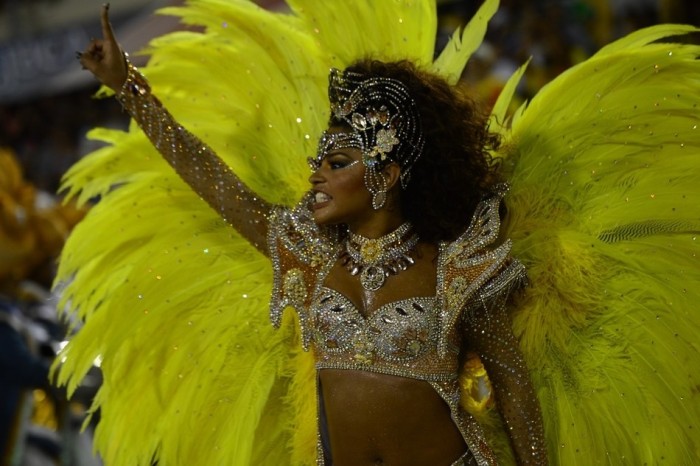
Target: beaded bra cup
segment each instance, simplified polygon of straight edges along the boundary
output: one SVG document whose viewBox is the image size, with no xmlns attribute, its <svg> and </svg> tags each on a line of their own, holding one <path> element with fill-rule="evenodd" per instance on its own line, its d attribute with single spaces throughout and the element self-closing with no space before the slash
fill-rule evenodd
<svg viewBox="0 0 700 466">
<path fill-rule="evenodd" d="M 453 379 L 456 369 L 457 358 L 437 358 L 435 351 L 430 351 L 436 340 L 438 328 L 438 301 L 436 297 L 418 297 L 405 299 L 383 305 L 367 317 L 363 316 L 349 299 L 335 290 L 323 286 L 312 302 L 310 313 L 310 323 L 313 330 L 313 340 L 316 352 L 316 368 L 356 369 L 359 365 L 367 370 L 400 376 L 436 381 Z"/>
</svg>

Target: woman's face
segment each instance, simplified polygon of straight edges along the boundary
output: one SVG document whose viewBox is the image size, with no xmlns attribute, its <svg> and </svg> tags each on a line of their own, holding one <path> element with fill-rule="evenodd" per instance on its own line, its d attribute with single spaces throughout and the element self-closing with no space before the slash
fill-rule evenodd
<svg viewBox="0 0 700 466">
<path fill-rule="evenodd" d="M 314 221 L 320 225 L 338 224 L 343 223 L 351 227 L 360 223 L 372 215 L 371 196 L 365 185 L 364 180 L 365 167 L 362 162 L 362 154 L 360 149 L 340 143 L 330 145 L 319 153 L 315 161 L 316 169 L 309 179 L 312 185 L 312 191 L 314 198 L 312 205 Z M 342 133 L 338 130 L 330 129 L 327 134 L 331 136 Z"/>
</svg>

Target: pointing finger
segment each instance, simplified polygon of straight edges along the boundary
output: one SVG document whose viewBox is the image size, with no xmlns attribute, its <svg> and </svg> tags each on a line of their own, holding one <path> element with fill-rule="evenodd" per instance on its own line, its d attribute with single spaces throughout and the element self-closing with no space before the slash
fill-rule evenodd
<svg viewBox="0 0 700 466">
<path fill-rule="evenodd" d="M 112 43 L 117 43 L 110 23 L 108 14 L 109 12 L 109 2 L 103 5 L 101 13 L 101 23 L 103 36 L 105 41 Z"/>
</svg>

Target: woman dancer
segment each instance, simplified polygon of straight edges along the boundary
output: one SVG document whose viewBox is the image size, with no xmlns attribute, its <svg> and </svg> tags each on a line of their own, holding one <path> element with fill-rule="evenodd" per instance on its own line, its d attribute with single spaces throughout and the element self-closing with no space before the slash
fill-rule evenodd
<svg viewBox="0 0 700 466">
<path fill-rule="evenodd" d="M 173 167 L 219 213 L 261 251 L 272 259 L 275 275 L 272 308 L 273 322 L 278 323 L 284 305 L 293 305 L 301 317 L 303 346 L 313 346 L 318 372 L 320 464 L 496 464 L 475 421 L 459 407 L 458 370 L 468 351 L 476 352 L 486 364 L 520 464 L 545 464 L 541 417 L 525 365 L 514 338 L 504 305 L 509 293 L 524 278 L 523 266 L 508 257 L 508 245 L 490 249 L 498 233 L 500 199 L 485 149 L 491 138 L 473 106 L 440 78 L 420 72 L 408 62 L 388 64 L 371 60 L 331 72 L 329 88 L 332 112 L 329 128 L 322 136 L 316 156 L 309 161 L 313 171 L 309 195 L 295 211 L 274 207 L 249 189 L 203 142 L 181 128 L 150 92 L 148 83 L 124 58 L 112 32 L 105 7 L 102 14 L 103 40 L 94 40 L 80 57 L 81 64 L 117 93 L 118 98 Z"/>
<path fill-rule="evenodd" d="M 400 64 L 391 72 L 380 67 L 407 58 L 454 83 L 498 2 L 487 1 L 471 26 L 434 60 L 433 2 L 290 2 L 294 14 L 264 12 L 245 2 L 202 0 L 172 11 L 207 31 L 176 33 L 156 42 L 145 72 L 168 108 L 227 162 L 223 164 L 177 126 L 149 94 L 149 85 L 132 70 L 120 95 L 154 142 L 226 220 L 249 217 L 253 222 L 240 227 L 245 242 L 203 205 L 150 148 L 141 131 L 94 133 L 114 144 L 73 168 L 65 185 L 83 196 L 106 196 L 74 235 L 61 263 L 60 279 L 68 285 L 65 298 L 79 308 L 87 323 L 68 347 L 61 375 L 75 382 L 94 356 L 102 357 L 105 382 L 98 400 L 103 420 L 96 440 L 111 464 L 148 464 L 155 455 L 162 464 L 300 464 L 317 457 L 339 462 L 356 460 L 343 441 L 361 445 L 359 462 L 396 460 L 403 448 L 375 450 L 389 430 L 408 438 L 417 462 L 429 436 L 410 436 L 412 407 L 433 398 L 450 412 L 429 425 L 440 431 L 440 452 L 462 442 L 478 462 L 492 462 L 473 422 L 459 409 L 453 371 L 424 358 L 454 355 L 456 323 L 467 329 L 462 340 L 482 354 L 496 388 L 504 389 L 497 365 L 505 360 L 517 380 L 522 373 L 501 321 L 502 301 L 521 281 L 522 267 L 508 256 L 509 242 L 493 242 L 499 230 L 497 176 L 472 164 L 475 190 L 432 201 L 433 190 L 415 190 L 426 178 L 429 151 L 462 138 L 431 139 L 431 127 L 466 119 L 440 107 L 439 89 L 429 81 L 431 105 Z M 692 343 L 698 320 L 690 310 L 696 291 L 682 284 L 697 276 L 691 232 L 699 229 L 692 209 L 698 197 L 691 161 L 697 144 L 692 106 L 698 104 L 696 47 L 658 40 L 693 28 L 666 26 L 640 32 L 614 44 L 551 83 L 508 126 L 505 111 L 519 75 L 511 80 L 493 111 L 489 126 L 505 141 L 494 155 L 503 159 L 511 185 L 504 237 L 513 237 L 515 256 L 527 263 L 531 285 L 513 310 L 514 328 L 541 401 L 549 458 L 560 464 L 611 462 L 687 464 L 696 452 L 693 438 L 696 348 Z M 392 428 L 376 431 L 352 402 L 360 395 L 332 376 L 356 374 L 364 393 L 372 386 L 364 377 L 415 382 L 431 394 L 418 403 L 402 402 L 394 389 L 390 401 L 361 405 L 381 414 Z M 476 416 L 490 405 L 474 389 L 485 380 L 476 359 L 468 357 L 461 369 L 461 405 Z M 293 194 L 309 190 L 297 163 L 326 128 L 315 158 L 312 194 L 294 210 L 270 206 L 291 204 Z M 261 311 L 273 282 L 272 322 L 279 323 L 285 305 L 297 308 L 299 324 L 271 332 Z M 486 323 L 497 327 L 499 359 L 468 332 Z M 499 461 L 508 463 L 508 451 L 493 433 L 507 431 L 478 416 Z M 514 449 L 521 457 L 520 439 L 536 439 L 537 421 L 523 430 L 512 424 Z M 508 423 L 533 417 L 511 412 L 503 390 L 496 404 Z M 436 326 L 421 319 L 440 297 L 465 297 L 443 301 Z M 494 146 L 483 131 L 469 131 L 481 151 Z M 379 243 L 369 240 L 399 227 L 408 219 L 419 240 L 404 227 Z M 368 429 L 365 443 L 354 440 L 348 422 Z M 528 384 L 523 382 L 518 408 L 531 409 Z M 251 250 L 250 243 L 272 258 L 276 276 L 269 277 L 264 256 Z M 429 216 L 425 203 L 462 214 Z M 458 185 L 446 178 L 455 169 L 436 170 L 447 190 Z M 454 444 L 439 426 L 451 426 L 460 432 Z M 435 283 L 422 280 L 434 256 Z M 384 65 L 356 62 L 365 55 L 380 58 Z M 331 115 L 328 122 L 325 87 L 330 87 Z M 309 448 L 320 431 L 319 455 Z M 460 451 L 448 457 L 430 457 L 448 465 Z M 381 412 L 406 412 L 400 421 Z M 86 51 L 104 59 L 105 47 Z M 308 344 L 314 356 L 295 350 Z M 431 107 L 440 118 L 420 113 Z M 665 420 L 664 429 L 646 429 Z M 377 302 L 362 301 L 374 292 Z"/>
</svg>

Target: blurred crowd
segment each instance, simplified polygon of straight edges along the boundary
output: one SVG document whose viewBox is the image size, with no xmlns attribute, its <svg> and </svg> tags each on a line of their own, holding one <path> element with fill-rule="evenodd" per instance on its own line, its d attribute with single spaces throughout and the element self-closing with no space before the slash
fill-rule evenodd
<svg viewBox="0 0 700 466">
<path fill-rule="evenodd" d="M 86 138 L 87 130 L 96 126 L 127 128 L 128 118 L 114 99 L 93 99 L 97 84 L 91 88 L 0 106 L 0 421 L 0 464 L 87 464 L 69 456 L 82 450 L 73 446 L 67 449 L 67 439 L 78 430 L 71 422 L 71 406 L 62 394 L 50 388 L 46 382 L 49 364 L 56 355 L 56 346 L 64 336 L 49 289 L 55 270 L 56 258 L 69 231 L 85 212 L 71 205 L 62 206 L 55 196 L 63 173 L 77 160 L 98 147 Z M 520 101 L 531 97 L 542 86 L 563 71 L 588 57 L 605 44 L 631 31 L 662 22 L 700 23 L 700 1 L 691 0 L 501 0 L 501 7 L 492 21 L 484 43 L 466 69 L 463 79 L 486 106 L 492 104 L 509 76 L 529 58 L 532 62 L 518 92 Z M 444 0 L 438 2 L 440 17 L 438 43 L 442 47 L 456 28 L 465 25 L 481 3 L 473 0 Z M 48 462 L 31 462 L 28 458 L 32 451 L 42 453 Z"/>
<path fill-rule="evenodd" d="M 61 95 L 45 97 L 29 102 L 22 102 L 7 106 L 0 106 L 0 147 L 11 148 L 18 157 L 26 175 L 37 187 L 45 191 L 54 193 L 58 190 L 61 176 L 74 162 L 95 147 L 85 138 L 87 131 L 96 126 L 104 126 L 126 128 L 128 119 L 114 99 L 96 99 L 91 96 L 96 92 L 96 87 Z"/>
<path fill-rule="evenodd" d="M 469 63 L 463 78 L 471 86 L 476 97 L 487 105 L 494 102 L 503 84 L 514 71 L 529 59 L 530 63 L 518 91 L 518 97 L 522 100 L 530 98 L 543 86 L 565 70 L 589 57 L 603 46 L 635 30 L 661 23 L 673 23 L 700 24 L 700 2 L 692 0 L 502 0 L 499 9 L 489 25 L 485 41 Z M 450 0 L 442 2 L 439 42 L 444 44 L 457 26 L 463 25 L 473 16 L 481 2 Z M 697 36 L 687 39 L 697 41 Z"/>
</svg>

